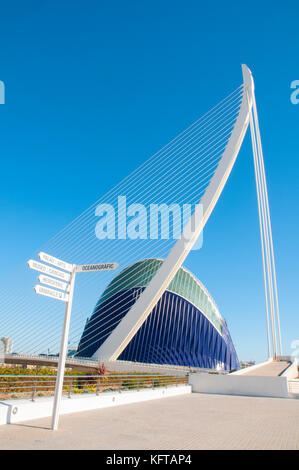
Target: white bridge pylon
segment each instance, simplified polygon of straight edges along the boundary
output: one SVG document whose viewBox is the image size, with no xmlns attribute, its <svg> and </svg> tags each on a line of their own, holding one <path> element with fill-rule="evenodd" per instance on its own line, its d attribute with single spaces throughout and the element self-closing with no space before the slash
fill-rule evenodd
<svg viewBox="0 0 299 470">
<path fill-rule="evenodd" d="M 275 327 L 275 304 L 276 306 L 277 324 L 279 328 L 279 317 L 273 249 L 267 192 L 260 138 L 254 94 L 254 81 L 250 70 L 246 65 L 242 65 L 243 81 L 243 93 L 239 112 L 229 139 L 218 166 L 205 191 L 188 222 L 184 228 L 182 236 L 175 244 L 159 269 L 135 303 L 92 357 L 104 361 L 111 361 L 116 360 L 143 324 L 156 305 L 182 265 L 203 229 L 217 202 L 227 181 L 240 149 L 249 123 L 251 123 L 251 131 L 254 132 L 253 148 L 259 208 L 265 285 L 266 308 L 268 331 L 268 353 L 270 357 L 269 336 L 269 311 L 271 315 L 271 320 L 273 347 L 273 356 L 277 354 Z"/>
</svg>

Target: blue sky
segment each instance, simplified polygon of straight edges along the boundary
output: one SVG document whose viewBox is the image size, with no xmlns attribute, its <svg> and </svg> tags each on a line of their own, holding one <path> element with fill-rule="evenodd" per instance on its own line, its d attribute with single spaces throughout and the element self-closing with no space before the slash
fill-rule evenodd
<svg viewBox="0 0 299 470">
<path fill-rule="evenodd" d="M 298 1 L 252 1 L 250 5 L 232 2 L 167 1 L 26 1 L 2 2 L 0 14 L 0 78 L 6 86 L 6 104 L 0 106 L 1 204 L 1 257 L 0 276 L 4 287 L 13 281 L 6 270 L 17 270 L 34 251 L 147 158 L 238 86 L 242 80 L 240 64 L 245 62 L 251 69 L 255 79 L 257 100 L 265 158 L 275 248 L 284 353 L 291 353 L 291 342 L 299 338 L 298 209 L 299 106 L 290 102 L 290 83 L 299 78 L 299 62 Z M 263 359 L 266 354 L 266 334 L 263 285 L 256 198 L 250 139 L 247 135 L 228 183 L 205 229 L 203 250 L 192 253 L 186 264 L 207 286 L 227 321 L 241 359 Z"/>
</svg>

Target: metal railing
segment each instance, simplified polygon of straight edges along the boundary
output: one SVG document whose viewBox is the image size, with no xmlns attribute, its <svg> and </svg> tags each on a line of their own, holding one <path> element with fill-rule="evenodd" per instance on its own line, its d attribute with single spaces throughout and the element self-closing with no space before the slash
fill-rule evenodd
<svg viewBox="0 0 299 470">
<path fill-rule="evenodd" d="M 67 375 L 64 377 L 63 394 L 70 398 L 74 395 L 92 393 L 98 395 L 105 392 L 120 392 L 133 390 L 138 391 L 144 389 L 154 389 L 158 387 L 166 387 L 188 385 L 188 375 L 179 375 L 173 376 L 169 375 L 131 374 L 108 374 L 106 375 Z M 56 382 L 56 375 L 0 375 L 0 400 L 22 398 L 28 398 L 33 401 L 39 397 L 53 396 Z"/>
</svg>

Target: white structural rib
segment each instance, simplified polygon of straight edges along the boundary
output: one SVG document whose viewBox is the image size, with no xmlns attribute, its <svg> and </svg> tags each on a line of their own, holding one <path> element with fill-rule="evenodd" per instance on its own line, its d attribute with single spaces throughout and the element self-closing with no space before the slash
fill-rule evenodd
<svg viewBox="0 0 299 470">
<path fill-rule="evenodd" d="M 242 65 L 244 88 L 240 110 L 228 143 L 217 168 L 201 200 L 184 229 L 182 238 L 178 240 L 161 266 L 139 298 L 114 330 L 93 356 L 94 359 L 109 360 L 116 360 L 142 325 L 161 297 L 176 274 L 192 248 L 214 208 L 229 176 L 239 151 L 248 126 L 253 101 L 254 85 L 251 73 L 246 65 Z"/>
<path fill-rule="evenodd" d="M 277 335 L 278 337 L 280 355 L 282 355 L 282 348 L 280 326 L 278 297 L 273 243 L 267 187 L 264 164 L 263 153 L 260 134 L 257 110 L 254 94 L 252 110 L 250 117 L 250 124 L 253 152 L 256 183 L 259 214 L 261 243 L 263 266 L 266 312 L 267 322 L 268 348 L 268 356 L 270 357 L 271 353 L 270 346 L 270 325 L 271 323 L 272 337 L 273 358 L 277 358 Z M 269 312 L 271 321 L 269 323 Z"/>
</svg>

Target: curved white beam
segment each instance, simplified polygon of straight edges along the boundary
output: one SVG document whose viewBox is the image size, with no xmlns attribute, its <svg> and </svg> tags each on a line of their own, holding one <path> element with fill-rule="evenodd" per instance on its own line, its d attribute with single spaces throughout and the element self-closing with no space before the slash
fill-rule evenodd
<svg viewBox="0 0 299 470">
<path fill-rule="evenodd" d="M 109 360 L 116 360 L 121 353 L 142 325 L 157 303 L 165 291 L 186 258 L 203 229 L 219 198 L 231 171 L 239 151 L 248 126 L 254 88 L 252 74 L 246 65 L 242 65 L 244 88 L 242 100 L 239 114 L 227 145 L 221 160 L 200 202 L 196 207 L 188 223 L 184 229 L 183 233 L 192 233 L 191 237 L 186 239 L 184 236 L 176 242 L 169 254 L 142 294 L 106 340 L 96 352 L 93 356 L 94 359 Z M 200 223 L 195 224 L 200 219 Z M 195 226 L 195 230 L 190 229 Z"/>
</svg>

